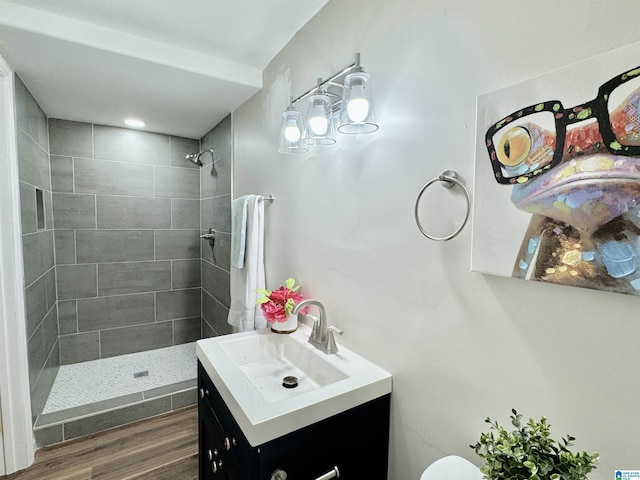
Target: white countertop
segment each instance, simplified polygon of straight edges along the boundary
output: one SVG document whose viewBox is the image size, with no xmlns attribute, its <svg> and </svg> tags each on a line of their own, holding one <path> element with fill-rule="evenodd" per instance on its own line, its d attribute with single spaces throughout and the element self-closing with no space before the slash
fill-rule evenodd
<svg viewBox="0 0 640 480">
<path fill-rule="evenodd" d="M 291 391 L 291 395 L 284 398 L 261 393 L 256 385 L 256 379 L 251 379 L 230 357 L 228 351 L 230 343 L 252 336 L 269 335 L 281 336 L 267 329 L 209 338 L 197 341 L 196 346 L 197 356 L 252 446 L 257 446 L 269 441 L 387 394 L 392 391 L 392 379 L 391 374 L 341 345 L 338 353 L 329 355 L 318 350 L 307 342 L 311 329 L 301 322 L 297 331 L 290 334 L 287 341 L 294 340 L 304 349 L 310 349 L 303 354 L 319 355 L 321 360 L 327 362 L 343 373 L 336 382 L 309 390 Z M 280 341 L 276 336 L 260 340 Z"/>
</svg>

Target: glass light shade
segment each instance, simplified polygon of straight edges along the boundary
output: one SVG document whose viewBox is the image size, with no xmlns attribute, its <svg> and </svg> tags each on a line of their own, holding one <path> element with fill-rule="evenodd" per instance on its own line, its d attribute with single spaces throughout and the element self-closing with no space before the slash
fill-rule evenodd
<svg viewBox="0 0 640 480">
<path fill-rule="evenodd" d="M 336 134 L 331 107 L 331 100 L 326 94 L 319 94 L 317 95 L 312 95 L 309 99 L 305 126 L 306 130 L 306 134 L 305 143 L 313 145 L 330 145 L 336 142 L 335 138 Z"/>
<path fill-rule="evenodd" d="M 282 116 L 278 152 L 287 154 L 304 153 L 308 151 L 306 145 L 301 141 L 304 139 L 305 133 L 304 127 L 301 114 L 295 109 L 296 108 L 289 106 Z"/>
<path fill-rule="evenodd" d="M 378 126 L 376 122 L 374 109 L 371 92 L 370 77 L 366 72 L 355 72 L 346 76 L 344 83 L 344 87 L 342 96 L 338 130 L 342 133 L 353 134 L 369 133 L 377 130 Z"/>
</svg>

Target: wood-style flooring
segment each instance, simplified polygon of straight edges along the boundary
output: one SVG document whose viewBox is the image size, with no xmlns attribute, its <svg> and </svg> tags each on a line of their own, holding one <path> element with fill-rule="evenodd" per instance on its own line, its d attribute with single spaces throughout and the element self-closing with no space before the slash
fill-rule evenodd
<svg viewBox="0 0 640 480">
<path fill-rule="evenodd" d="M 6 476 L 0 476 L 0 480 L 198 480 L 198 451 L 197 407 L 189 408 L 102 432 L 37 451 L 35 464 L 25 470 Z"/>
</svg>

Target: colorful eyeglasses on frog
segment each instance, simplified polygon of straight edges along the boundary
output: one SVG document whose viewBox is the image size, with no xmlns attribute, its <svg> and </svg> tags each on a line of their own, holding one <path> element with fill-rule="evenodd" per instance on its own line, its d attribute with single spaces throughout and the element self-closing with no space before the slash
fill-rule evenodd
<svg viewBox="0 0 640 480">
<path fill-rule="evenodd" d="M 485 136 L 486 144 L 496 180 L 503 184 L 523 183 L 557 165 L 568 155 L 572 156 L 601 149 L 618 155 L 640 156 L 640 66 L 613 78 L 601 86 L 595 99 L 578 106 L 565 109 L 560 101 L 555 100 L 538 103 L 522 109 L 500 120 L 488 129 Z M 596 121 L 567 131 L 567 126 L 590 119 Z"/>
</svg>

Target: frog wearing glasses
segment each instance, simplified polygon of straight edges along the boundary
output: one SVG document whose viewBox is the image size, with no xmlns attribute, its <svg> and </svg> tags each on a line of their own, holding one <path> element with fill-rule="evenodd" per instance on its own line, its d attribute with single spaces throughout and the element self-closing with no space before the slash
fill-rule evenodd
<svg viewBox="0 0 640 480">
<path fill-rule="evenodd" d="M 615 77 L 601 86 L 595 99 L 576 107 L 564 108 L 560 101 L 543 102 L 522 109 L 500 120 L 488 129 L 485 139 L 495 178 L 498 183 L 512 186 L 511 199 L 516 208 L 533 214 L 514 264 L 513 277 L 640 295 L 640 66 Z"/>
</svg>

